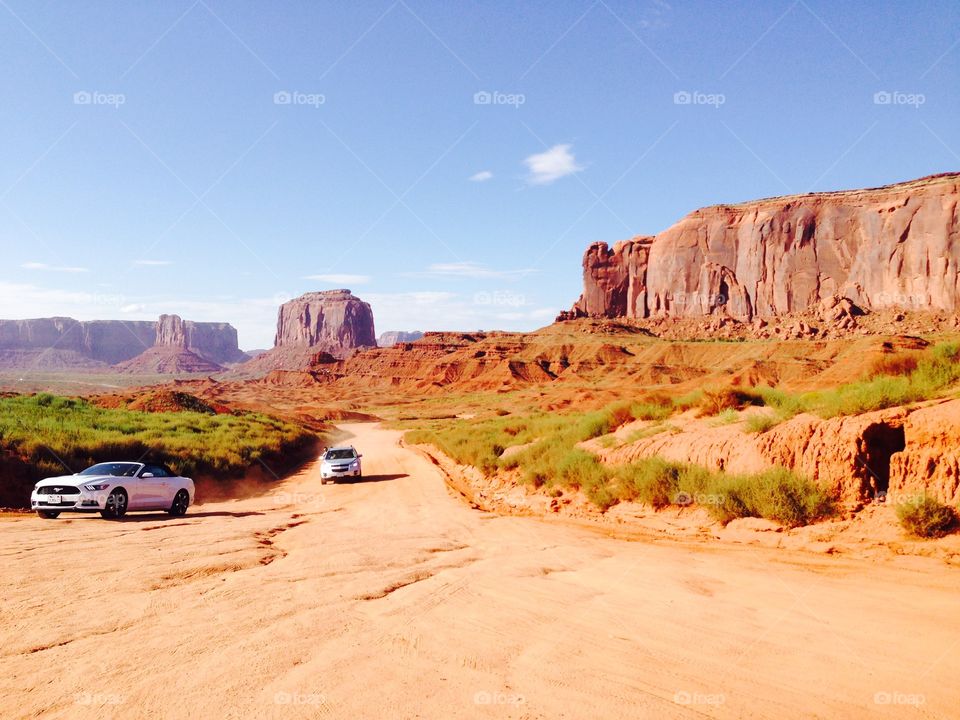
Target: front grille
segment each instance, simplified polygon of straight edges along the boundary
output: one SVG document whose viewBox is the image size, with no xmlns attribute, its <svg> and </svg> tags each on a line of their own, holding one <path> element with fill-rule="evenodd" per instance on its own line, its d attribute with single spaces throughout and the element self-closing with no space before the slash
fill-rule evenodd
<svg viewBox="0 0 960 720">
<path fill-rule="evenodd" d="M 37 495 L 48 495 L 52 494 L 63 495 L 71 495 L 80 494 L 79 488 L 75 486 L 45 486 L 37 488 Z"/>
<path fill-rule="evenodd" d="M 344 465 L 342 466 L 335 466 L 334 465 L 333 470 L 337 472 L 343 472 L 348 470 L 350 466 Z"/>
</svg>

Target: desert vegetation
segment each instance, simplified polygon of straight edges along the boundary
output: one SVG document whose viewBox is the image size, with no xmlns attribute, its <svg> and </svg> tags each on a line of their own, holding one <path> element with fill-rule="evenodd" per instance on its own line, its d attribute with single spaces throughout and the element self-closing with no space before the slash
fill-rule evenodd
<svg viewBox="0 0 960 720">
<path fill-rule="evenodd" d="M 524 482 L 554 495 L 566 489 L 579 490 L 604 511 L 620 501 L 639 501 L 658 509 L 670 506 L 701 505 L 723 524 L 739 517 L 764 517 L 788 526 L 803 525 L 833 512 L 833 498 L 808 481 L 780 468 L 752 475 L 736 475 L 712 471 L 696 466 L 651 458 L 620 466 L 606 466 L 592 453 L 579 446 L 581 442 L 606 435 L 631 420 L 663 417 L 660 413 L 651 413 L 651 402 L 623 403 L 592 412 L 566 415 L 543 414 L 458 421 L 454 423 L 430 423 L 406 433 L 407 442 L 432 444 L 461 464 L 472 465 L 488 475 L 500 470 L 516 470 Z"/>
<path fill-rule="evenodd" d="M 922 495 L 901 504 L 897 508 L 897 515 L 902 527 L 913 536 L 923 538 L 936 538 L 944 536 L 957 526 L 957 516 L 953 508 L 940 502 L 934 498 L 926 495 Z"/>
<path fill-rule="evenodd" d="M 190 395 L 187 404 L 191 409 L 171 412 L 145 412 L 123 408 L 102 408 L 82 399 L 43 394 L 17 395 L 0 398 L 0 453 L 11 470 L 1 488 L 5 504 L 24 503 L 23 488 L 39 478 L 79 471 L 92 463 L 114 459 L 135 459 L 145 457 L 168 464 L 179 473 L 190 476 L 207 475 L 219 478 L 239 476 L 258 461 L 288 465 L 291 459 L 301 455 L 318 440 L 314 433 L 286 421 L 256 413 L 219 413 Z"/>
<path fill-rule="evenodd" d="M 949 393 L 960 381 L 960 343 L 941 343 L 926 351 L 893 354 L 877 359 L 863 378 L 828 389 L 802 393 L 790 393 L 778 388 L 765 387 L 741 388 L 704 388 L 676 398 L 672 406 L 680 411 L 693 409 L 701 416 L 717 416 L 724 423 L 732 422 L 730 412 L 752 405 L 763 405 L 773 413 L 753 414 L 747 418 L 744 430 L 753 433 L 764 432 L 801 412 L 808 412 L 824 418 L 852 415 L 933 399 Z"/>
</svg>

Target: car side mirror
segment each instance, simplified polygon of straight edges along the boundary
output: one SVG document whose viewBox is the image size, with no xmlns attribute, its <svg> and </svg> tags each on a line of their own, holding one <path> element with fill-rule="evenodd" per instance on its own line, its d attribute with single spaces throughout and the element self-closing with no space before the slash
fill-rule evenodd
<svg viewBox="0 0 960 720">
<path fill-rule="evenodd" d="M 360 454 L 356 457 L 359 459 L 363 457 L 363 456 L 364 455 Z"/>
<path fill-rule="evenodd" d="M 153 478 L 154 476 L 154 474 L 149 472 L 145 473 L 143 473 L 140 478 Z"/>
</svg>

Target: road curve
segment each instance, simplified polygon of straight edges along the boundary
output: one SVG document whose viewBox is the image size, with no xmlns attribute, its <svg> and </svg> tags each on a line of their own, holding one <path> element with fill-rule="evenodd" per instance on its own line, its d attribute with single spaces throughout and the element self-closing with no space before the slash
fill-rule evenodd
<svg viewBox="0 0 960 720">
<path fill-rule="evenodd" d="M 364 456 L 365 481 L 321 486 L 316 463 L 260 497 L 194 506 L 185 518 L 135 514 L 120 522 L 66 515 L 55 521 L 12 515 L 0 518 L 2 592 L 0 603 L 0 716 L 7 718 L 392 718 L 951 717 L 960 705 L 960 572 L 921 557 L 887 564 L 765 549 L 668 542 L 652 544 L 611 539 L 574 526 L 477 512 L 448 494 L 439 471 L 425 458 L 398 445 L 399 434 L 374 424 L 342 425 Z"/>
</svg>

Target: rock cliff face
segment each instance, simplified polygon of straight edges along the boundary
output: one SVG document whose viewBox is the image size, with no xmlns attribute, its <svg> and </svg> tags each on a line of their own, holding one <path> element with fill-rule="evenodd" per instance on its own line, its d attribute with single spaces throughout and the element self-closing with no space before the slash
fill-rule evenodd
<svg viewBox="0 0 960 720">
<path fill-rule="evenodd" d="M 304 346 L 328 352 L 337 357 L 343 357 L 358 348 L 376 346 L 373 316 L 370 306 L 353 295 L 348 289 L 307 293 L 282 305 L 279 311 L 275 347 L 292 346 Z"/>
<path fill-rule="evenodd" d="M 239 350 L 236 329 L 227 323 L 205 323 L 182 320 L 178 315 L 161 315 L 156 326 L 155 346 L 168 346 L 187 349 L 211 363 L 225 365 L 244 361 L 250 358 L 247 354 Z"/>
<path fill-rule="evenodd" d="M 420 339 L 425 335 L 420 331 L 388 331 L 380 334 L 377 340 L 378 347 L 391 347 L 399 343 L 405 343 L 414 342 Z"/>
<path fill-rule="evenodd" d="M 835 297 L 846 298 L 865 310 L 893 308 L 955 312 L 960 308 L 960 174 L 946 174 L 874 189 L 782 197 L 732 205 L 714 206 L 695 211 L 655 237 L 637 237 L 609 248 L 604 242 L 591 245 L 584 256 L 584 293 L 571 310 L 560 315 L 559 320 L 582 316 L 644 318 L 723 315 L 745 321 L 807 311 Z"/>
<path fill-rule="evenodd" d="M 238 349 L 236 329 L 225 323 L 200 323 L 182 320 L 175 316 L 162 316 L 159 321 L 122 321 L 118 320 L 80 321 L 64 317 L 21 320 L 0 320 L 0 367 L 45 369 L 100 368 L 130 360 L 156 344 L 186 343 L 185 347 L 209 362 L 217 365 L 241 362 L 248 357 Z"/>
<path fill-rule="evenodd" d="M 244 364 L 237 372 L 246 375 L 255 375 L 277 370 L 299 370 L 308 368 L 320 358 L 328 357 L 335 359 L 348 357 L 359 349 L 377 347 L 372 310 L 369 304 L 361 300 L 345 289 L 307 293 L 282 305 L 279 310 L 274 348 Z"/>
</svg>

